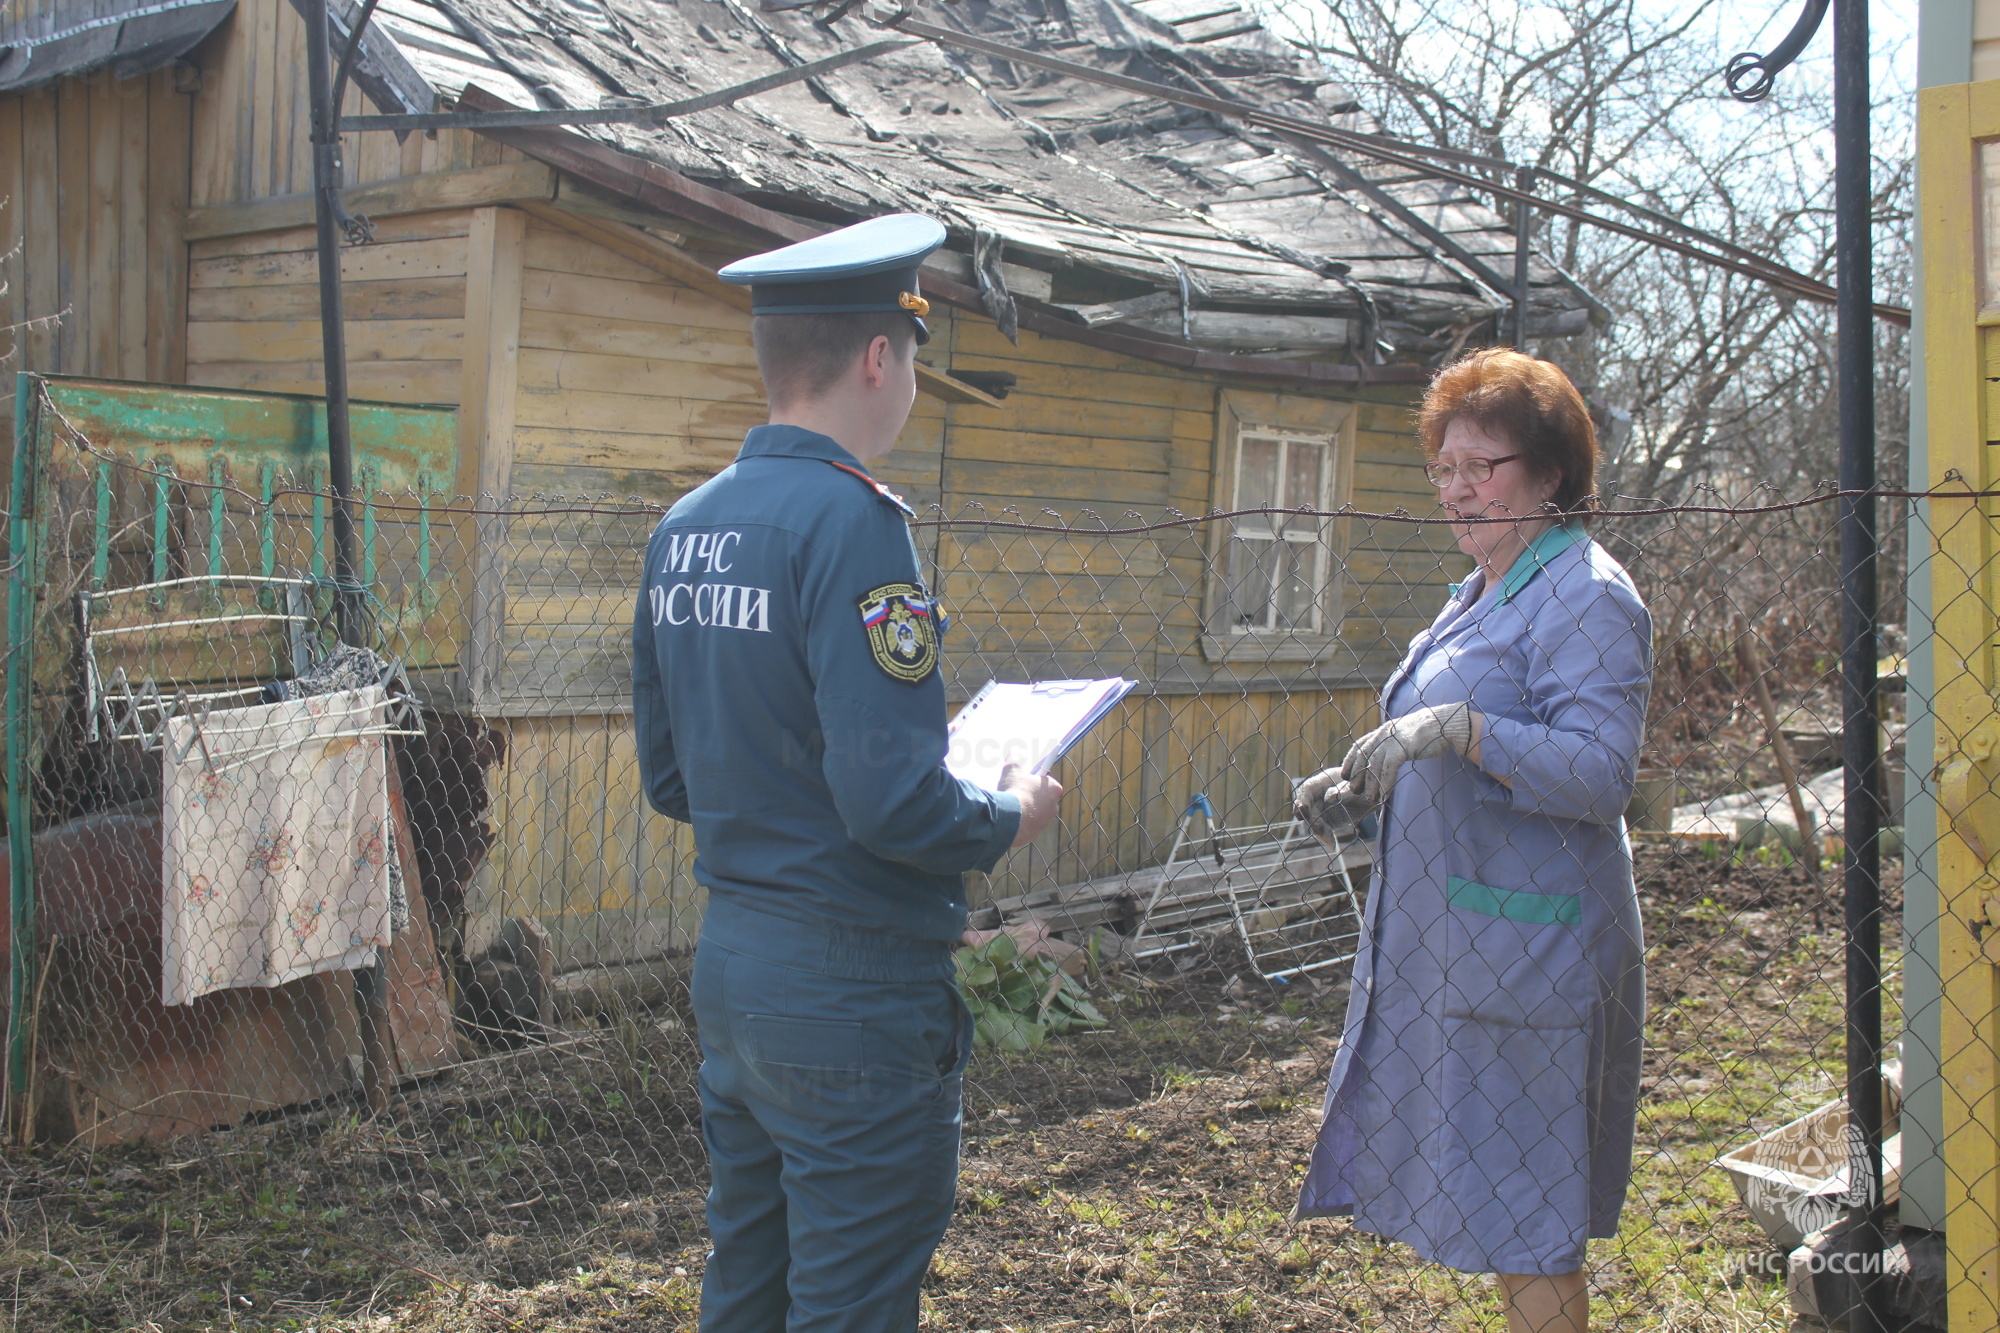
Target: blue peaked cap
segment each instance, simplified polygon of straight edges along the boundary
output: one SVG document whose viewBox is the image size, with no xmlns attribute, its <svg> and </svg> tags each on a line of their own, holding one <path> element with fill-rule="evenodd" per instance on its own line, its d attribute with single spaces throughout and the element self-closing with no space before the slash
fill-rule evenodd
<svg viewBox="0 0 2000 1333">
<path fill-rule="evenodd" d="M 775 250 L 736 261 L 718 271 L 722 280 L 751 287 L 753 315 L 876 313 L 905 312 L 912 319 L 920 345 L 930 339 L 922 316 L 929 312 L 919 286 L 919 269 L 924 259 L 943 244 L 947 231 L 936 219 L 917 214 L 901 213 L 875 218 Z"/>
</svg>

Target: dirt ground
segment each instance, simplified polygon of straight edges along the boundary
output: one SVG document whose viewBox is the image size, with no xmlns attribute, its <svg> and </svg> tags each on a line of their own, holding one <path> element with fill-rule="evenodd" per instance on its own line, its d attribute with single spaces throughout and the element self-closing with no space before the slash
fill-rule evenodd
<svg viewBox="0 0 2000 1333">
<path fill-rule="evenodd" d="M 496 1058 L 407 1091 L 389 1118 L 374 1123 L 339 1105 L 191 1140 L 113 1150 L 12 1152 L 0 1164 L 0 1329 L 280 1329 L 572 1333 L 692 1328 L 702 1259 L 704 1170 L 692 1092 L 694 1045 L 681 1018 L 640 1015 L 551 1047 Z M 940 1330 L 1287 1329 L 1474 1329 L 1499 1327 L 1488 1281 L 1429 1266 L 1336 1220 L 1286 1221 L 1311 1143 L 1347 996 L 1341 977 L 1279 988 L 1249 979 L 1224 955 L 1189 969 L 1111 974 L 1093 988 L 1110 1027 L 1061 1038 L 1032 1056 L 979 1055 L 970 1074 L 959 1212 L 925 1286 L 923 1326 Z M 1735 860 L 1652 846 L 1640 854 L 1652 1010 L 1633 1186 L 1619 1237 L 1592 1244 L 1592 1284 L 1599 1328 L 1786 1329 L 1783 1290 L 1740 1269 L 1766 1246 L 1711 1160 L 1720 1152 L 1835 1096 L 1842 1060 L 1837 874 L 1813 878 L 1774 850 Z M 1894 966 L 1894 871 L 1884 951 Z"/>
</svg>

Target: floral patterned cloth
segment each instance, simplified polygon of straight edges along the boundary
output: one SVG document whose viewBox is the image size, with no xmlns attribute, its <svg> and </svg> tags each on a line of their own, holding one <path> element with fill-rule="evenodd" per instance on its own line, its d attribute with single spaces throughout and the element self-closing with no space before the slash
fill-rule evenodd
<svg viewBox="0 0 2000 1333">
<path fill-rule="evenodd" d="M 186 1004 L 211 991 L 246 986 L 276 986 L 312 973 L 370 967 L 391 934 L 389 869 L 392 847 L 384 736 L 354 734 L 384 725 L 388 703 L 382 686 L 371 687 L 171 720 L 166 745 L 163 788 L 164 1004 Z"/>
<path fill-rule="evenodd" d="M 360 689 L 390 681 L 391 663 L 368 648 L 339 642 L 331 647 L 326 656 L 291 680 L 273 681 L 265 687 L 263 696 L 269 703 Z M 406 931 L 410 925 L 408 892 L 403 880 L 401 858 L 397 855 L 395 828 L 392 820 L 387 844 L 390 893 L 391 931 Z"/>
</svg>

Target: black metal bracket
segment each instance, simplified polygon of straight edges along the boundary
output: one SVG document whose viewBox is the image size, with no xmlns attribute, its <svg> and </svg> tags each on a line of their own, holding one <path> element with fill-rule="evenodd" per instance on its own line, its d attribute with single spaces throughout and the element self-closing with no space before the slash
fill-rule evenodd
<svg viewBox="0 0 2000 1333">
<path fill-rule="evenodd" d="M 1746 104 L 1763 100 L 1773 88 L 1777 74 L 1794 62 L 1818 30 L 1829 7 L 1830 0 L 1807 0 L 1806 7 L 1784 39 L 1766 55 L 1744 52 L 1732 57 L 1724 70 L 1724 81 L 1732 96 Z"/>
</svg>

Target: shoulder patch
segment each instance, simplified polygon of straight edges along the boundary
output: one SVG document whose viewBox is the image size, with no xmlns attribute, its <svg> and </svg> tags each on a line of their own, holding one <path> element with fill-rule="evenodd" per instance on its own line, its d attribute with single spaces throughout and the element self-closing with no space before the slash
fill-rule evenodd
<svg viewBox="0 0 2000 1333">
<path fill-rule="evenodd" d="M 865 472 L 834 460 L 826 459 L 828 464 L 858 479 L 880 497 L 900 510 L 906 518 L 914 518 L 915 510 L 897 494 Z"/>
<path fill-rule="evenodd" d="M 935 605 L 921 587 L 908 583 L 890 583 L 865 593 L 857 603 L 873 659 L 878 667 L 892 678 L 910 683 L 921 682 L 936 669 L 939 659 L 939 637 Z"/>
</svg>

